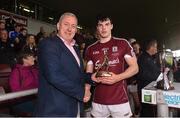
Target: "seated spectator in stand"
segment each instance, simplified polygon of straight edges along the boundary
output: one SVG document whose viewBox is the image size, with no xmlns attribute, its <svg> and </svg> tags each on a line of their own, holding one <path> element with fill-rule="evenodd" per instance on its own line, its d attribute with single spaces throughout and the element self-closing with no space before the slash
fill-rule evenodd
<svg viewBox="0 0 180 118">
<path fill-rule="evenodd" d="M 13 69 L 10 75 L 10 82 L 9 80 L 11 89 L 13 92 L 16 91 L 26 90 L 28 89 L 37 88 L 38 86 L 38 71 L 37 67 L 34 66 L 34 63 L 35 59 L 33 53 L 27 52 L 21 52 L 18 57 L 17 59 L 17 63 L 15 67 Z"/>
<path fill-rule="evenodd" d="M 16 41 L 15 45 L 15 49 L 16 53 L 19 53 L 23 48 L 26 43 L 27 35 L 27 29 L 26 28 L 22 28 L 20 31 L 20 33 Z"/>
<path fill-rule="evenodd" d="M 9 64 L 12 68 L 15 63 L 15 58 L 14 45 L 11 43 L 10 42 L 8 37 L 8 33 L 7 30 L 3 29 L 5 30 L 1 30 L 0 33 L 0 64 Z"/>
<path fill-rule="evenodd" d="M 16 21 L 15 21 L 13 16 L 11 15 L 9 18 L 5 19 L 6 23 L 6 28 L 8 32 L 13 31 L 14 31 L 14 28 L 16 24 Z"/>
<path fill-rule="evenodd" d="M 16 24 L 15 29 L 14 31 L 10 31 L 9 34 L 10 41 L 13 43 L 14 43 L 19 39 L 17 39 L 20 33 L 21 27 L 21 25 L 17 25 Z"/>
<path fill-rule="evenodd" d="M 34 66 L 34 63 L 35 59 L 32 53 L 26 52 L 21 52 L 18 57 L 17 60 L 18 62 L 15 67 L 12 71 L 10 75 L 10 79 L 9 81 L 10 87 L 12 92 L 14 92 L 31 89 L 39 87 L 38 86 L 39 81 L 38 77 L 39 73 L 37 67 Z M 17 104 L 12 107 L 12 113 L 16 115 L 17 116 L 32 116 L 33 111 L 34 111 L 36 100 L 35 98 L 34 100 L 34 96 L 27 96 L 29 97 L 18 99 L 17 99 L 16 103 Z"/>
<path fill-rule="evenodd" d="M 0 20 L 0 30 L 4 30 L 5 28 L 5 20 Z"/>
<path fill-rule="evenodd" d="M 23 47 L 23 51 L 28 52 L 30 52 L 33 53 L 36 57 L 37 53 L 37 47 L 35 39 L 35 36 L 31 34 L 30 33 L 27 37 L 25 46 Z"/>
<path fill-rule="evenodd" d="M 43 38 L 44 33 L 45 31 L 43 26 L 40 27 L 40 31 L 36 36 L 36 44 L 38 44 Z"/>
</svg>

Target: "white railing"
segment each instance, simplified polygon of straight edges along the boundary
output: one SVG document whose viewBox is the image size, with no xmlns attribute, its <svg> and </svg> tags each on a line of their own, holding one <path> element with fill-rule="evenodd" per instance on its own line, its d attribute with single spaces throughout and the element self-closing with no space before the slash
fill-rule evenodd
<svg viewBox="0 0 180 118">
<path fill-rule="evenodd" d="M 38 90 L 37 87 L 36 89 L 25 90 L 17 92 L 14 92 L 3 94 L 0 95 L 0 101 L 3 101 L 16 98 L 22 97 L 35 94 L 39 91 Z"/>
</svg>

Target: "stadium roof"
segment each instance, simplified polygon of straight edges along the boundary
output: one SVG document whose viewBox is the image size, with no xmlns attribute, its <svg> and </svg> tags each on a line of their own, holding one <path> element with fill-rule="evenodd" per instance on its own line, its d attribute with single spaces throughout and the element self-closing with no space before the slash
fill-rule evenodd
<svg viewBox="0 0 180 118">
<path fill-rule="evenodd" d="M 147 36 L 148 35 L 156 35 L 164 38 L 168 36 L 169 38 L 169 33 L 173 33 L 178 31 L 177 25 L 178 26 L 180 26 L 180 0 L 36 0 L 36 2 L 39 2 L 44 5 L 56 11 L 58 16 L 63 13 L 67 11 L 69 11 L 74 13 L 78 16 L 79 22 L 82 26 L 85 26 L 90 28 L 94 27 L 94 22 L 96 15 L 102 12 L 107 12 L 105 13 L 111 14 L 113 21 L 114 27 L 114 31 L 113 31 L 116 36 L 129 37 L 134 37 L 141 38 L 141 39 Z"/>
</svg>

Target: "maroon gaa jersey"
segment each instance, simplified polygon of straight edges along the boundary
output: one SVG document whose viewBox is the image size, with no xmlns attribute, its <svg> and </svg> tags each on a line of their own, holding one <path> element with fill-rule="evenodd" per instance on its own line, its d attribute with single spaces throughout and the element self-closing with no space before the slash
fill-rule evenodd
<svg viewBox="0 0 180 118">
<path fill-rule="evenodd" d="M 98 68 L 99 67 L 100 67 L 103 61 L 104 57 L 104 50 L 105 52 L 106 50 L 109 61 L 108 63 L 109 65 L 109 72 L 112 72 L 116 74 L 119 74 L 125 71 L 125 59 L 126 57 L 135 56 L 132 48 L 126 39 L 112 37 L 111 40 L 105 43 L 101 43 L 98 41 L 88 47 L 86 51 L 85 58 L 88 61 L 86 62 L 92 61 L 94 66 L 94 72 L 96 72 Z M 107 105 L 111 105 L 124 103 L 128 102 L 127 90 L 126 81 L 124 80 L 122 80 L 112 85 L 100 84 L 102 83 L 97 84 L 97 85 L 94 92 L 94 97 L 93 101 L 96 103 Z"/>
</svg>

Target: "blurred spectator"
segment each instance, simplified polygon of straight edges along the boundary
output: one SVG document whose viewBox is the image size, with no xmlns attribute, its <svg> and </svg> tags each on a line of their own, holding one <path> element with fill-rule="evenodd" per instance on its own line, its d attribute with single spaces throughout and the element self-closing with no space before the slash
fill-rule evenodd
<svg viewBox="0 0 180 118">
<path fill-rule="evenodd" d="M 83 49 L 83 58 L 85 54 L 85 50 L 87 49 L 87 47 L 94 43 L 98 40 L 96 36 L 98 35 L 96 33 L 94 37 L 92 37 L 94 36 L 89 33 L 87 33 L 85 34 L 84 35 L 85 40 L 84 38 L 85 42 L 84 40 L 85 44 L 85 45 Z"/>
<path fill-rule="evenodd" d="M 0 30 L 4 30 L 5 28 L 5 20 L 0 20 Z"/>
<path fill-rule="evenodd" d="M 49 34 L 46 32 L 44 32 L 42 37 L 41 40 L 38 41 L 40 41 L 44 39 L 49 37 Z"/>
<path fill-rule="evenodd" d="M 84 43 L 84 38 L 82 34 L 78 28 L 77 31 L 74 37 L 74 39 L 79 46 L 81 46 L 82 43 Z"/>
<path fill-rule="evenodd" d="M 177 69 L 174 73 L 174 78 L 176 82 L 180 82 L 180 60 L 178 60 L 177 65 Z"/>
<path fill-rule="evenodd" d="M 49 37 L 50 36 L 48 32 L 43 32 L 43 33 L 40 39 L 37 41 L 37 38 L 35 41 L 37 45 L 39 42 L 40 42 L 44 39 Z M 37 43 L 37 42 L 38 42 L 38 43 Z"/>
<path fill-rule="evenodd" d="M 30 34 L 27 36 L 26 43 L 23 48 L 23 51 L 28 52 L 30 52 L 33 53 L 36 57 L 37 53 L 37 46 L 35 40 L 36 42 L 35 37 L 35 36 L 31 34 Z"/>
<path fill-rule="evenodd" d="M 14 30 L 16 23 L 12 15 L 10 17 L 6 19 L 6 28 L 8 32 L 13 31 L 14 31 Z"/>
<path fill-rule="evenodd" d="M 97 38 L 96 37 L 92 37 L 94 36 L 89 33 L 87 33 L 83 36 L 85 37 L 85 41 L 86 47 L 85 45 L 86 48 L 90 45 L 96 42 L 97 40 Z"/>
<path fill-rule="evenodd" d="M 56 36 L 57 32 L 57 31 L 54 30 L 54 31 L 50 33 L 50 37 L 52 37 Z"/>
<path fill-rule="evenodd" d="M 38 71 L 36 67 L 34 65 L 33 67 L 35 59 L 33 53 L 29 52 L 21 52 L 18 56 L 17 60 L 17 64 L 16 65 L 13 69 L 10 75 L 10 85 L 11 89 L 13 92 L 16 91 L 26 90 L 28 89 L 37 88 L 38 86 Z"/>
<path fill-rule="evenodd" d="M 142 89 L 153 81 L 157 81 L 156 80 L 160 74 L 160 67 L 157 63 L 154 55 L 157 53 L 157 41 L 154 39 L 150 39 L 145 41 L 143 53 L 139 56 L 138 61 L 139 68 L 138 79 L 138 87 L 139 97 L 141 100 L 141 89 Z M 151 117 L 155 116 L 156 108 L 155 108 L 150 105 L 144 104 L 146 103 L 141 103 L 141 111 L 140 116 L 145 117 Z"/>
<path fill-rule="evenodd" d="M 8 34 L 7 30 L 3 29 L 5 30 L 1 30 L 0 33 L 0 57 L 1 55 L 0 62 L 2 64 L 8 64 L 12 67 L 15 63 L 15 55 L 14 48 L 14 44 L 13 44 L 9 41 Z"/>
<path fill-rule="evenodd" d="M 128 40 L 131 45 L 133 43 L 137 41 L 136 40 L 135 38 L 131 38 Z"/>
<path fill-rule="evenodd" d="M 37 67 L 34 66 L 34 63 L 35 59 L 32 53 L 28 52 L 23 52 L 21 53 L 20 53 L 17 59 L 17 63 L 15 67 L 12 71 L 10 75 L 10 79 L 9 81 L 10 87 L 12 91 L 13 92 L 25 90 L 36 88 L 38 87 L 38 83 L 39 83 L 38 77 L 39 73 Z M 32 98 L 27 100 L 22 98 L 23 99 L 18 100 L 16 105 L 12 107 L 12 112 L 17 115 L 17 114 L 21 116 L 32 116 L 33 110 L 34 112 L 35 102 L 36 102 L 34 98 L 33 100 Z"/>
<path fill-rule="evenodd" d="M 15 30 L 9 32 L 9 38 L 12 43 L 15 43 L 18 39 L 19 33 L 20 35 L 21 25 L 16 25 L 15 28 Z"/>
<path fill-rule="evenodd" d="M 26 43 L 27 33 L 27 29 L 26 28 L 22 28 L 20 31 L 20 33 L 15 42 L 15 47 L 16 53 L 19 53 L 23 48 Z"/>
<path fill-rule="evenodd" d="M 42 39 L 44 35 L 44 33 L 45 31 L 43 26 L 40 27 L 40 31 L 36 36 L 36 44 L 38 44 L 41 39 L 42 41 Z"/>
<path fill-rule="evenodd" d="M 136 41 L 131 44 L 135 53 L 138 58 L 142 52 L 141 53 L 141 48 L 139 43 Z"/>
</svg>

